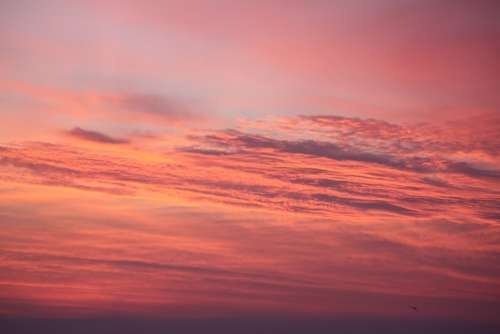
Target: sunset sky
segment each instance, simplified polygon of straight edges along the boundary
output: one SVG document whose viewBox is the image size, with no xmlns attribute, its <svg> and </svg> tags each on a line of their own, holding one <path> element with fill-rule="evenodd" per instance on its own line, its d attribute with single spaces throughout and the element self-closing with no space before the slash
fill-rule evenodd
<svg viewBox="0 0 500 334">
<path fill-rule="evenodd" d="M 283 326 L 285 319 L 304 322 L 282 333 L 334 333 L 340 326 L 362 330 L 412 324 L 413 330 L 441 333 L 446 326 L 469 328 L 471 333 L 500 328 L 500 37 L 500 2 L 492 0 L 198 0 L 141 1 L 123 0 L 1 0 L 0 9 L 0 324 L 10 333 L 30 332 L 43 318 L 61 322 L 54 328 L 49 321 L 36 333 L 66 333 L 69 325 L 85 333 L 91 318 L 112 333 L 125 321 L 141 321 L 139 333 L 152 333 L 180 321 L 193 332 L 232 332 L 257 333 L 257 329 Z"/>
</svg>

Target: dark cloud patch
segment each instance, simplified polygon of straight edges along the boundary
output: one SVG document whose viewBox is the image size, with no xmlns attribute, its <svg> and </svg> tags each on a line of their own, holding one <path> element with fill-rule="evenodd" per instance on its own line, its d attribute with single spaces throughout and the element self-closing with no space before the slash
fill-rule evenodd
<svg viewBox="0 0 500 334">
<path fill-rule="evenodd" d="M 446 153 L 460 151 L 464 152 L 481 151 L 489 155 L 498 156 L 500 144 L 498 137 L 500 116 L 496 113 L 486 113 L 474 117 L 461 119 L 450 122 L 438 124 L 423 123 L 410 125 L 402 125 L 371 119 L 363 119 L 328 115 L 314 116 L 301 116 L 298 122 L 293 123 L 297 129 L 301 128 L 324 136 L 336 141 L 350 140 L 355 139 L 359 147 L 376 148 L 406 154 L 410 153 L 415 154 L 419 153 L 432 152 Z M 292 125 L 291 130 L 295 130 Z"/>
<path fill-rule="evenodd" d="M 482 218 L 490 220 L 493 220 L 500 223 L 500 211 L 496 211 L 498 212 L 482 212 L 480 215 Z"/>
<path fill-rule="evenodd" d="M 347 144 L 343 145 L 330 142 L 311 140 L 292 141 L 284 140 L 279 140 L 263 136 L 246 134 L 233 130 L 226 130 L 222 135 L 208 135 L 203 139 L 220 147 L 224 147 L 236 150 L 255 149 L 273 149 L 279 152 L 284 153 L 301 154 L 311 156 L 331 159 L 341 161 L 351 161 L 377 164 L 397 169 L 421 172 L 433 172 L 433 161 L 425 157 L 399 158 L 390 154 L 365 152 Z"/>
<path fill-rule="evenodd" d="M 212 144 L 217 147 L 233 151 L 258 153 L 259 150 L 270 149 L 282 153 L 300 154 L 340 161 L 351 161 L 365 163 L 376 164 L 400 170 L 421 173 L 457 173 L 476 178 L 483 178 L 500 179 L 500 171 L 489 169 L 482 169 L 465 162 L 457 162 L 446 156 L 431 156 L 427 154 L 415 155 L 413 149 L 403 152 L 386 147 L 368 146 L 361 144 L 356 144 L 356 138 L 341 143 L 336 142 L 313 140 L 292 140 L 276 139 L 260 135 L 243 133 L 236 130 L 226 130 L 218 133 L 207 135 L 201 138 L 193 138 L 199 141 Z M 428 184 L 443 186 L 445 185 L 433 178 L 427 178 L 422 180 Z"/>
<path fill-rule="evenodd" d="M 125 94 L 112 97 L 107 97 L 106 100 L 117 107 L 126 111 L 147 114 L 164 117 L 173 120 L 177 121 L 181 120 L 192 119 L 194 116 L 187 106 L 186 102 L 182 102 L 177 99 L 169 98 L 160 95 L 150 94 Z"/>
<path fill-rule="evenodd" d="M 296 183 L 308 185 L 315 186 L 323 188 L 329 188 L 337 190 L 343 190 L 347 188 L 347 187 L 350 183 L 346 181 L 342 180 L 329 179 L 319 178 L 296 178 L 289 181 L 293 182 L 297 182 Z"/>
<path fill-rule="evenodd" d="M 84 140 L 101 143 L 106 144 L 126 144 L 130 143 L 129 140 L 120 138 L 115 138 L 107 135 L 100 132 L 90 130 L 86 130 L 79 127 L 76 127 L 71 130 L 67 132 L 70 136 Z"/>
<path fill-rule="evenodd" d="M 344 148 L 336 144 L 325 142 L 321 142 L 310 140 L 305 141 L 298 141 L 294 142 L 284 141 L 279 142 L 277 148 L 284 152 L 292 153 L 305 154 L 315 156 L 328 158 L 343 161 L 347 160 L 380 164 L 398 167 L 402 167 L 402 165 L 386 155 L 376 154 L 354 150 L 348 147 Z"/>
<path fill-rule="evenodd" d="M 405 163 L 396 160 L 388 155 L 360 151 L 348 146 L 344 146 L 334 143 L 310 140 L 297 141 L 279 140 L 270 138 L 263 136 L 246 134 L 233 130 L 226 130 L 222 136 L 214 135 L 208 135 L 204 138 L 210 142 L 222 147 L 227 146 L 242 149 L 262 149 L 267 148 L 274 149 L 281 152 L 307 155 L 328 158 L 343 161 L 348 161 L 346 160 L 381 164 L 401 168 L 405 167 Z"/>
<path fill-rule="evenodd" d="M 309 116 L 300 116 L 299 118 L 303 121 L 310 122 L 318 126 L 339 131 L 344 136 L 376 137 L 386 139 L 400 137 L 405 130 L 401 125 L 391 123 L 379 120 L 371 119 L 364 119 L 331 115 L 313 115 Z"/>
<path fill-rule="evenodd" d="M 222 156 L 231 154 L 232 153 L 227 151 L 221 150 L 204 148 L 194 147 L 187 147 L 183 148 L 180 148 L 176 151 L 181 152 L 190 153 L 203 155 L 214 156 Z"/>
<path fill-rule="evenodd" d="M 437 177 L 430 176 L 426 176 L 421 178 L 420 181 L 426 184 L 431 185 L 436 187 L 449 188 L 453 188 L 453 185 L 452 185 L 448 182 L 447 181 Z"/>
<path fill-rule="evenodd" d="M 331 195 L 325 194 L 313 194 L 312 198 L 319 201 L 328 202 L 328 203 L 345 205 L 361 210 L 373 210 L 384 211 L 396 214 L 402 215 L 413 216 L 418 216 L 422 214 L 417 211 L 413 210 L 397 205 L 385 201 L 377 200 L 365 200 L 350 198 L 343 198 Z"/>
<path fill-rule="evenodd" d="M 454 163 L 450 163 L 449 168 L 451 172 L 461 173 L 472 177 L 479 178 L 485 178 L 500 179 L 500 171 L 487 169 L 483 169 L 475 167 L 468 163 L 464 162 L 456 162 Z"/>
</svg>

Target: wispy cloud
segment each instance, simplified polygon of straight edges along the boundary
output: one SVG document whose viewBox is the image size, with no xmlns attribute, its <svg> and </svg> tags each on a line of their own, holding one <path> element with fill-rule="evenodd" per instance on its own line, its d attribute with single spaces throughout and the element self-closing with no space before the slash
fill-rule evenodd
<svg viewBox="0 0 500 334">
<path fill-rule="evenodd" d="M 143 113 L 166 118 L 175 121 L 181 121 L 194 118 L 192 111 L 188 108 L 187 103 L 183 103 L 178 99 L 168 98 L 160 95 L 146 94 L 121 94 L 123 95 L 107 96 L 101 96 L 100 99 L 111 104 L 115 108 L 125 112 Z"/>
<path fill-rule="evenodd" d="M 67 132 L 71 136 L 81 139 L 105 144 L 128 144 L 129 140 L 125 139 L 117 138 L 112 137 L 97 131 L 87 130 L 83 129 L 79 127 L 76 127 Z"/>
<path fill-rule="evenodd" d="M 98 119 L 107 118 L 121 121 L 126 124 L 135 124 L 139 123 L 152 124 L 174 125 L 186 122 L 201 122 L 207 118 L 202 113 L 193 111 L 196 103 L 188 98 L 166 96 L 161 94 L 123 91 L 105 90 L 107 91 L 66 89 L 40 85 L 35 85 L 19 81 L 1 81 L 0 85 L 8 92 L 17 94 L 24 99 L 28 98 L 39 103 L 38 108 L 45 113 L 71 117 L 75 119 Z"/>
<path fill-rule="evenodd" d="M 155 165 L 124 156 L 134 156 L 134 148 L 120 153 L 120 163 L 115 163 L 116 157 L 96 156 L 92 153 L 64 150 L 48 162 L 46 158 L 63 147 L 32 145 L 10 149 L 3 153 L 3 163 L 26 168 L 39 177 L 65 181 L 70 185 L 85 184 L 87 179 L 92 179 L 107 187 L 119 184 L 126 192 L 146 186 L 162 191 L 176 190 L 189 196 L 199 196 L 215 201 L 280 210 L 299 212 L 335 213 L 344 210 L 353 212 L 376 211 L 417 217 L 428 216 L 459 206 L 485 215 L 495 209 L 494 198 L 498 193 L 487 184 L 498 181 L 499 171 L 493 166 L 497 154 L 481 148 L 464 153 L 460 143 L 446 146 L 446 150 L 435 151 L 435 145 L 421 146 L 417 152 L 412 148 L 405 150 L 406 144 L 401 144 L 402 138 L 392 134 L 384 144 L 382 134 L 378 143 L 372 143 L 369 133 L 377 132 L 377 121 L 369 121 L 342 119 L 341 131 L 346 131 L 346 123 L 350 124 L 345 138 L 331 135 L 336 129 L 332 124 L 323 139 L 305 140 L 286 139 L 293 131 L 295 135 L 308 135 L 300 119 L 290 120 L 299 124 L 295 129 L 288 127 L 280 139 L 234 130 L 219 131 L 190 137 L 191 146 L 175 148 Z M 69 133 L 75 137 L 107 144 L 122 144 L 128 141 L 92 131 L 75 128 Z M 385 123 L 382 128 L 398 129 L 397 133 L 406 131 L 402 127 Z M 70 156 L 78 156 L 80 165 L 69 164 Z M 414 132 L 412 140 L 416 142 L 429 140 L 416 137 L 419 132 Z M 361 130 L 357 138 L 352 123 L 356 129 L 369 127 L 371 131 Z M 102 166 L 98 167 L 91 164 L 98 159 L 102 161 Z M 455 190 L 454 196 L 447 195 L 450 188 Z M 472 177 L 471 183 L 465 182 L 464 177 Z M 449 140 L 436 137 L 434 141 Z M 272 130 L 276 124 L 269 124 Z"/>
</svg>

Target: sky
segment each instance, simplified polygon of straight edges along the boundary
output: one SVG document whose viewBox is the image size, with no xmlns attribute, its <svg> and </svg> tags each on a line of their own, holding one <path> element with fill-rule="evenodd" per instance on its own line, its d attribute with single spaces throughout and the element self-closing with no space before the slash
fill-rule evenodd
<svg viewBox="0 0 500 334">
<path fill-rule="evenodd" d="M 347 330 L 397 332 L 445 331 L 476 333 L 500 329 L 500 115 L 500 6 L 497 1 L 337 0 L 184 0 L 152 1 L 0 0 L 0 325 L 13 333 L 87 331 L 90 323 L 104 333 L 155 333 L 168 327 L 180 332 L 279 333 L 331 332 Z"/>
</svg>

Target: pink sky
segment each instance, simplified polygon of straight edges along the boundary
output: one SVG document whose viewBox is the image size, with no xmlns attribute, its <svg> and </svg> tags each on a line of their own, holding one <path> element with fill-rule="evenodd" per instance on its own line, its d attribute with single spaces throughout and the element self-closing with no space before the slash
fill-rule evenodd
<svg viewBox="0 0 500 334">
<path fill-rule="evenodd" d="M 404 319 L 416 316 L 408 304 L 425 308 L 417 315 L 424 321 L 450 319 L 500 325 L 496 316 L 500 307 L 500 159 L 500 79 L 500 6 L 494 1 L 301 1 L 297 0 L 241 1 L 21 1 L 0 3 L 0 216 L 0 315 L 4 317 L 115 317 L 163 318 L 314 317 L 324 319 L 341 316 Z"/>
</svg>

